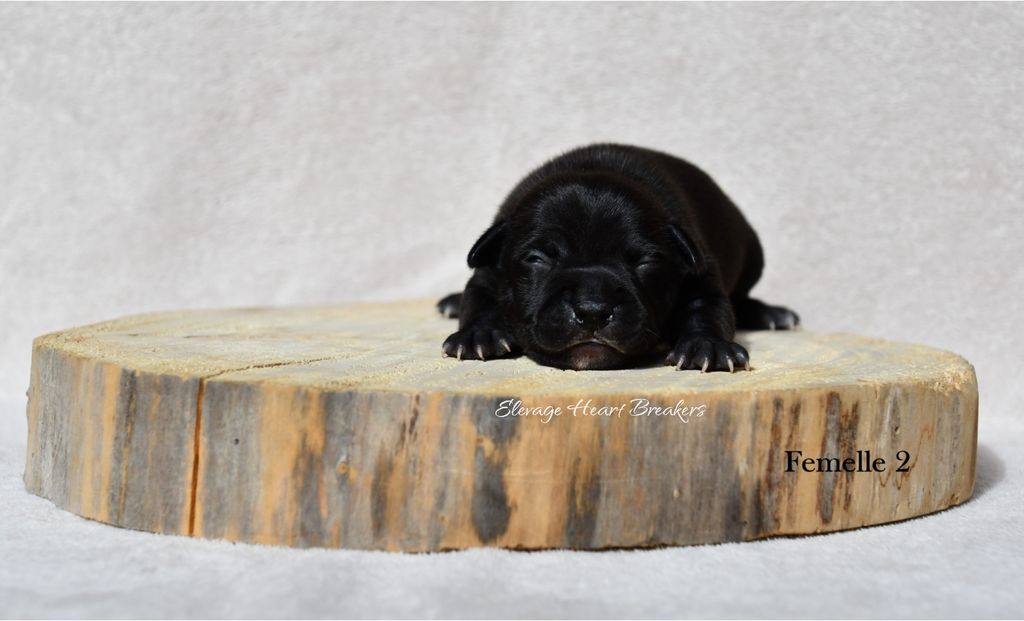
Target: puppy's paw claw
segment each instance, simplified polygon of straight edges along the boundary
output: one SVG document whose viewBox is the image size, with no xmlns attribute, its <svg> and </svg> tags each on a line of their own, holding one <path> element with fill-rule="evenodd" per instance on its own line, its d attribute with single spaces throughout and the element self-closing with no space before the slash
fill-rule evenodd
<svg viewBox="0 0 1024 621">
<path fill-rule="evenodd" d="M 678 370 L 692 369 L 704 372 L 723 371 L 734 372 L 738 366 L 749 370 L 749 354 L 742 346 L 736 343 L 713 337 L 694 337 L 681 340 L 665 359 L 666 365 L 672 365 Z"/>
<path fill-rule="evenodd" d="M 442 347 L 442 354 L 447 357 L 454 357 L 460 360 L 485 360 L 518 355 L 518 349 L 510 337 L 500 330 L 487 327 L 475 327 L 471 326 L 455 332 L 446 339 Z"/>
</svg>

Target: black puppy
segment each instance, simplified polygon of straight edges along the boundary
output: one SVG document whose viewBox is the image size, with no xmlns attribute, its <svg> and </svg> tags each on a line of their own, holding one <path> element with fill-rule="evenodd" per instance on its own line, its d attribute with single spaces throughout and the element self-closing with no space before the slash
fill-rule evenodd
<svg viewBox="0 0 1024 621">
<path fill-rule="evenodd" d="M 459 329 L 443 343 L 443 354 L 464 359 L 487 359 L 525 354 L 541 364 L 570 369 L 609 369 L 648 364 L 660 357 L 678 369 L 729 370 L 749 367 L 748 351 L 734 341 L 735 329 L 789 329 L 800 321 L 794 312 L 748 297 L 763 270 L 763 255 L 757 236 L 738 209 L 708 175 L 690 163 L 663 153 L 631 146 L 602 144 L 575 149 L 548 162 L 523 179 L 503 202 L 493 224 L 469 251 L 468 264 L 475 269 L 463 292 L 450 295 L 438 302 L 440 313 L 459 318 Z"/>
</svg>

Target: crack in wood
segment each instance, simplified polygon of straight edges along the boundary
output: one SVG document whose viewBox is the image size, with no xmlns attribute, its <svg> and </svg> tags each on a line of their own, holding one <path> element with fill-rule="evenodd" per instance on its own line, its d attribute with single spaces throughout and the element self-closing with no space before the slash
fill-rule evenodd
<svg viewBox="0 0 1024 621">
<path fill-rule="evenodd" d="M 190 497 L 188 534 L 193 537 L 195 533 L 195 523 L 197 508 L 198 476 L 199 467 L 201 436 L 202 412 L 202 406 L 204 397 L 206 378 L 199 378 L 197 393 L 196 412 L 194 426 L 194 439 L 193 452 L 192 475 Z"/>
<path fill-rule="evenodd" d="M 337 356 L 327 356 L 308 359 L 256 364 L 222 370 L 205 376 L 202 380 L 209 380 L 230 373 L 241 372 L 258 369 L 274 368 L 288 366 L 299 366 L 324 361 L 342 359 Z"/>
</svg>

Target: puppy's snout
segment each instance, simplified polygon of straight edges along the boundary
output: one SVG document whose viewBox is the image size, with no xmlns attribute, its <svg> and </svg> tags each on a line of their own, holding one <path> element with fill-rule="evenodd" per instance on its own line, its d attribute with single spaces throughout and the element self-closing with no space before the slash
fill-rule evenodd
<svg viewBox="0 0 1024 621">
<path fill-rule="evenodd" d="M 585 329 L 596 330 L 603 328 L 611 321 L 613 313 L 612 305 L 599 300 L 581 300 L 575 302 L 572 307 L 573 319 L 576 324 Z"/>
</svg>

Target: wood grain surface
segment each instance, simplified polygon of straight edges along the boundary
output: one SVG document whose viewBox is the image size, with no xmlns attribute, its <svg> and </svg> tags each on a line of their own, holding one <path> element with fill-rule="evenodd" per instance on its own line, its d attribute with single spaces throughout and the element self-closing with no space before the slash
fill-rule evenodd
<svg viewBox="0 0 1024 621">
<path fill-rule="evenodd" d="M 966 501 L 973 490 L 978 406 L 974 369 L 957 355 L 917 345 L 806 331 L 740 333 L 739 340 L 751 352 L 753 371 L 705 374 L 662 367 L 617 371 L 561 371 L 523 359 L 461 362 L 441 356 L 440 345 L 455 324 L 436 315 L 429 300 L 327 307 L 261 308 L 171 312 L 130 317 L 41 336 L 35 340 L 28 405 L 28 439 L 26 489 L 84 517 L 127 528 L 267 544 L 415 551 L 449 550 L 477 546 L 592 549 L 709 543 L 840 530 L 919 516 Z M 883 472 L 787 472 L 788 451 L 802 451 L 803 458 L 883 458 Z M 511 400 L 532 413 L 507 417 Z"/>
</svg>

